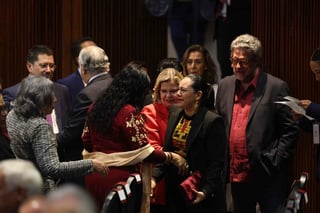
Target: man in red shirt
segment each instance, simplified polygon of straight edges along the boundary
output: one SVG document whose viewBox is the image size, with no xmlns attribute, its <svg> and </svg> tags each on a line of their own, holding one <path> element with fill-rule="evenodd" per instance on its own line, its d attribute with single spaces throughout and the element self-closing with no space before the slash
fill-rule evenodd
<svg viewBox="0 0 320 213">
<path fill-rule="evenodd" d="M 229 146 L 229 163 L 228 172 L 233 201 L 234 213 L 255 213 L 257 203 L 260 207 L 262 213 L 275 213 L 280 211 L 288 193 L 290 186 L 290 181 L 288 181 L 288 161 L 292 154 L 297 140 L 298 127 L 293 118 L 290 108 L 284 105 L 276 104 L 275 101 L 280 101 L 285 96 L 289 95 L 289 91 L 287 83 L 269 74 L 265 73 L 261 67 L 262 48 L 259 40 L 255 37 L 248 34 L 244 34 L 237 37 L 231 44 L 231 65 L 233 69 L 234 75 L 226 77 L 219 82 L 216 104 L 216 109 L 224 119 L 227 131 Z"/>
</svg>

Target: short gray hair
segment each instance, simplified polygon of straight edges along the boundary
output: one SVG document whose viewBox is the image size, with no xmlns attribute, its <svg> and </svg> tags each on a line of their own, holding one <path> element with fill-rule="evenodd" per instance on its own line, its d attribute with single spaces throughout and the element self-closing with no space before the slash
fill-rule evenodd
<svg viewBox="0 0 320 213">
<path fill-rule="evenodd" d="M 232 42 L 230 47 L 231 53 L 232 54 L 235 49 L 243 49 L 249 53 L 250 54 L 251 54 L 253 60 L 260 63 L 262 56 L 262 47 L 261 43 L 259 39 L 249 34 L 244 34 L 235 38 Z"/>
<path fill-rule="evenodd" d="M 109 59 L 105 52 L 102 48 L 95 46 L 89 46 L 82 49 L 79 54 L 79 64 L 84 66 L 86 70 L 94 74 L 97 73 L 105 72 L 109 72 L 110 70 L 110 66 Z"/>
<path fill-rule="evenodd" d="M 41 194 L 42 192 L 43 184 L 43 180 L 41 174 L 31 161 L 24 160 L 20 159 L 6 159 L 8 160 L 4 160 L 0 161 L 0 170 L 4 175 L 6 184 L 10 191 L 11 190 L 15 190 L 16 188 L 20 188 L 25 189 L 28 196 Z"/>
<path fill-rule="evenodd" d="M 74 209 L 73 213 L 95 213 L 97 212 L 97 208 L 95 203 L 93 199 L 86 191 L 79 187 L 75 185 L 71 184 L 65 184 L 52 191 L 47 194 L 47 199 L 50 205 L 59 205 L 59 202 L 60 204 L 62 200 L 65 200 L 69 198 L 74 199 L 77 203 L 77 205 L 72 205 Z"/>
<path fill-rule="evenodd" d="M 42 76 L 29 75 L 29 76 L 22 80 L 20 87 L 17 94 L 16 98 L 13 103 L 14 111 L 19 115 L 25 118 L 35 117 L 39 116 L 43 116 L 43 109 L 48 106 L 52 105 L 54 100 L 54 83 L 49 79 Z"/>
</svg>

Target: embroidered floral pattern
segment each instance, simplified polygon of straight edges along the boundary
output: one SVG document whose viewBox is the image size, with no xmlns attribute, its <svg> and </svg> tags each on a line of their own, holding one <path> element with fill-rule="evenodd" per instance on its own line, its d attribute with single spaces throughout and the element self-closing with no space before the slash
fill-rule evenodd
<svg viewBox="0 0 320 213">
<path fill-rule="evenodd" d="M 144 126 L 144 121 L 142 117 L 143 116 L 131 114 L 131 117 L 127 118 L 126 123 L 126 128 L 127 128 L 129 133 L 131 136 L 131 138 L 132 142 L 137 143 L 138 143 L 140 147 L 141 145 L 146 144 L 148 143 L 147 139 L 146 130 Z"/>
</svg>

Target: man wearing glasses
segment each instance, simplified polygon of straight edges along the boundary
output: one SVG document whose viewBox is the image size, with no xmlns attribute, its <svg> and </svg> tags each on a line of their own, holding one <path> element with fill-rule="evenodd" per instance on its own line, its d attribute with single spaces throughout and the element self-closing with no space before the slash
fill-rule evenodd
<svg viewBox="0 0 320 213">
<path fill-rule="evenodd" d="M 291 109 L 284 105 L 275 103 L 275 101 L 281 101 L 283 97 L 289 95 L 289 91 L 287 83 L 263 71 L 261 67 L 262 49 L 260 41 L 255 37 L 248 34 L 244 34 L 237 37 L 231 44 L 231 65 L 234 75 L 223 78 L 219 83 L 216 104 L 216 109 L 224 119 L 226 127 L 228 139 L 228 179 L 231 185 L 234 213 L 255 213 L 257 203 L 260 207 L 262 213 L 274 213 L 279 212 L 285 200 L 290 188 L 290 183 L 288 180 L 288 163 L 294 149 L 297 138 L 298 127 L 292 116 Z"/>
<path fill-rule="evenodd" d="M 30 75 L 41 75 L 46 77 L 52 80 L 53 76 L 56 66 L 54 60 L 53 51 L 49 47 L 42 45 L 35 45 L 28 51 L 26 67 Z M 68 89 L 64 86 L 55 82 L 55 95 L 57 100 L 53 112 L 46 117 L 48 122 L 52 125 L 55 134 L 59 134 L 66 123 L 70 112 L 70 99 Z M 20 86 L 20 83 L 3 90 L 3 97 L 6 104 L 8 111 L 12 108 L 11 104 L 15 98 L 18 90 Z"/>
</svg>

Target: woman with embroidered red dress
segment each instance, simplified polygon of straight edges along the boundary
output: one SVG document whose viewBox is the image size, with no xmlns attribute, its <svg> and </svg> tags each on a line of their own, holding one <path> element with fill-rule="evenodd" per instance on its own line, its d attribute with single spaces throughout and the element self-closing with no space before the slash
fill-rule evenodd
<svg viewBox="0 0 320 213">
<path fill-rule="evenodd" d="M 131 62 L 115 76 L 113 81 L 100 98 L 90 107 L 85 128 L 83 134 L 83 140 L 85 149 L 90 153 L 101 155 L 115 155 L 129 152 L 130 156 L 126 155 L 125 159 L 119 159 L 119 164 L 107 164 L 110 170 L 107 176 L 96 175 L 94 174 L 86 177 L 86 188 L 96 200 L 101 209 L 106 196 L 116 183 L 120 181 L 126 181 L 130 173 L 139 172 L 140 162 L 158 163 L 163 162 L 172 163 L 178 167 L 181 172 L 185 172 L 185 159 L 174 153 L 156 150 L 149 144 L 143 119 L 140 112 L 146 94 L 150 84 L 150 78 L 143 68 L 137 63 Z"/>
</svg>

